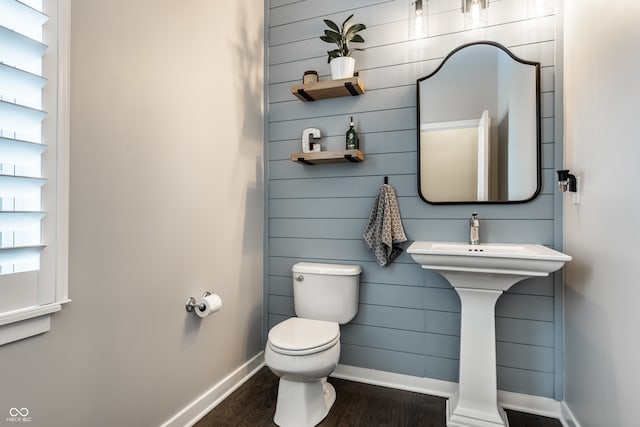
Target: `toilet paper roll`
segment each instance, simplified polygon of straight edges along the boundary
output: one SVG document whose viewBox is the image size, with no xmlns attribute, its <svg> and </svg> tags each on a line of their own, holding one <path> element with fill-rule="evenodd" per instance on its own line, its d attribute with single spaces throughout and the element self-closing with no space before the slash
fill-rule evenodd
<svg viewBox="0 0 640 427">
<path fill-rule="evenodd" d="M 219 295 L 215 294 L 212 294 L 205 297 L 201 298 L 196 301 L 196 306 L 195 311 L 198 316 L 202 318 L 209 316 L 209 315 L 218 311 L 222 308 L 222 301 Z M 205 307 L 202 311 L 201 307 Z"/>
</svg>

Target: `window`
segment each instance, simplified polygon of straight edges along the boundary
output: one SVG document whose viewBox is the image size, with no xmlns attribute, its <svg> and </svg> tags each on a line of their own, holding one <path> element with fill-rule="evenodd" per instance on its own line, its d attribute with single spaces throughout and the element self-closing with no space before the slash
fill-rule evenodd
<svg viewBox="0 0 640 427">
<path fill-rule="evenodd" d="M 68 180 L 68 22 L 68 0 L 0 0 L 0 345 L 50 330 L 50 314 L 61 309 L 61 304 L 67 302 Z"/>
</svg>

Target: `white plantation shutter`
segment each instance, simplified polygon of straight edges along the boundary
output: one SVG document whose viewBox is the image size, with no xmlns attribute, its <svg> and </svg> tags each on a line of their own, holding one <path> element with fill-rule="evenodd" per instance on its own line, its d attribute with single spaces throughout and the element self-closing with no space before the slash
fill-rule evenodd
<svg viewBox="0 0 640 427">
<path fill-rule="evenodd" d="M 66 99 L 60 95 L 66 88 L 61 78 L 59 59 L 61 52 L 66 53 L 59 41 L 62 10 L 57 0 L 0 0 L 0 344 L 49 330 L 49 313 L 60 309 L 60 303 L 66 301 L 66 267 L 60 262 L 66 262 L 66 191 L 65 139 L 67 130 L 61 117 L 65 117 Z"/>
</svg>

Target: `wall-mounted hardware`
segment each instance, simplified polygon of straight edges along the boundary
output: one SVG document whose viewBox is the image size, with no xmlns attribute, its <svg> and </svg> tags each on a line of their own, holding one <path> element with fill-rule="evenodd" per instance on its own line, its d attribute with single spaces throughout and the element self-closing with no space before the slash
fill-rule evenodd
<svg viewBox="0 0 640 427">
<path fill-rule="evenodd" d="M 580 205 L 580 195 L 579 191 L 580 183 L 580 177 L 575 175 L 571 174 L 569 170 L 558 170 L 558 184 L 560 192 L 564 193 L 568 191 L 568 192 L 572 193 L 572 200 L 574 205 Z"/>
<path fill-rule="evenodd" d="M 206 291 L 201 298 L 197 300 L 193 297 L 189 297 L 186 301 L 185 305 L 186 311 L 190 313 L 194 312 L 197 316 L 202 318 L 214 313 L 218 311 L 222 308 L 222 301 L 219 295 Z"/>
<path fill-rule="evenodd" d="M 428 29 L 427 24 L 428 14 L 427 12 L 428 0 L 409 0 L 409 38 L 416 39 L 424 37 L 428 35 Z"/>
<path fill-rule="evenodd" d="M 573 174 L 569 174 L 570 170 L 557 170 L 558 178 L 558 184 L 560 192 L 577 192 L 577 179 Z"/>
<path fill-rule="evenodd" d="M 462 11 L 464 15 L 465 29 L 474 29 L 486 26 L 488 25 L 488 14 L 489 0 L 462 0 Z"/>
<path fill-rule="evenodd" d="M 314 140 L 321 138 L 321 131 L 317 128 L 308 128 L 303 130 L 302 135 L 302 153 L 312 153 L 321 151 L 321 147 L 320 143 Z"/>
<path fill-rule="evenodd" d="M 198 304 L 196 299 L 193 297 L 189 297 L 186 301 L 185 305 L 186 307 L 186 311 L 189 312 L 194 312 L 195 309 L 204 310 L 205 307 L 203 303 Z M 207 291 L 202 296 L 202 298 L 206 298 L 206 297 L 211 295 L 211 293 Z"/>
</svg>

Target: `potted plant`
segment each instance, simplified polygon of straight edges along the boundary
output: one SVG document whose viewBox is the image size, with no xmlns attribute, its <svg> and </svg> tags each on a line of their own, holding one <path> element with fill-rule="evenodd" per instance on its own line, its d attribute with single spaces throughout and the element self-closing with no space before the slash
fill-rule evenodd
<svg viewBox="0 0 640 427">
<path fill-rule="evenodd" d="M 350 43 L 362 43 L 365 41 L 362 36 L 357 33 L 367 28 L 364 24 L 360 24 L 348 23 L 353 16 L 353 13 L 344 21 L 340 27 L 331 20 L 324 19 L 325 24 L 331 29 L 324 30 L 324 35 L 319 38 L 325 42 L 337 45 L 337 49 L 328 51 L 328 61 L 331 67 L 332 79 L 339 79 L 353 77 L 355 66 L 355 59 L 350 56 L 355 51 L 362 51 L 362 48 L 354 48 L 350 47 Z"/>
</svg>

